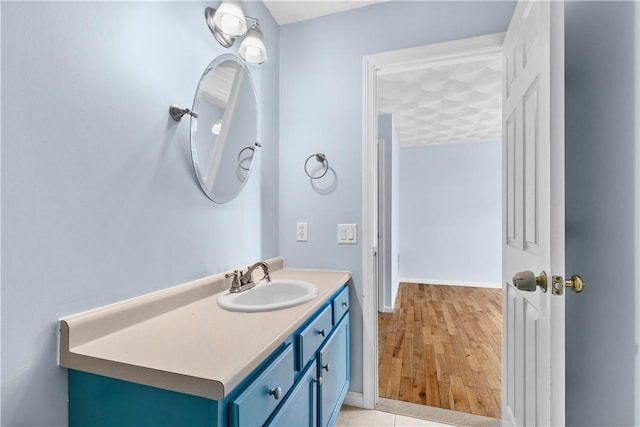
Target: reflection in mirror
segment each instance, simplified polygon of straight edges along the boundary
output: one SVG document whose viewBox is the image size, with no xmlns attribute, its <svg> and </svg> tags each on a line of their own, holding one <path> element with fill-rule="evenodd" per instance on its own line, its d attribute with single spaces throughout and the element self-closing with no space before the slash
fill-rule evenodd
<svg viewBox="0 0 640 427">
<path fill-rule="evenodd" d="M 194 97 L 193 110 L 198 112 L 198 117 L 191 117 L 191 150 L 194 169 L 201 188 L 210 199 L 218 203 L 226 203 L 233 199 L 241 190 L 249 177 L 254 161 L 255 149 L 260 145 L 256 143 L 257 129 L 257 108 L 256 95 L 251 76 L 245 64 L 241 62 L 233 55 L 222 55 L 211 62 L 203 74 Z"/>
</svg>

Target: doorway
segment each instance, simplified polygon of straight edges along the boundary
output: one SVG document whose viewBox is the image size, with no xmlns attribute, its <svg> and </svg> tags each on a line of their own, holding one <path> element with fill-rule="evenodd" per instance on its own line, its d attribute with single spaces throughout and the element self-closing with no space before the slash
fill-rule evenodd
<svg viewBox="0 0 640 427">
<path fill-rule="evenodd" d="M 378 152 L 375 142 L 378 136 L 377 123 L 369 123 L 372 117 L 377 117 L 377 104 L 380 76 L 397 72 L 401 69 L 415 69 L 440 66 L 453 63 L 461 64 L 480 59 L 496 57 L 501 51 L 503 33 L 475 38 L 368 56 L 365 60 L 365 90 L 365 176 L 364 186 L 373 185 L 376 189 L 379 184 L 377 174 L 378 169 L 369 165 L 375 165 Z M 378 381 L 382 375 L 378 371 L 378 363 L 382 354 L 382 347 L 378 347 L 375 342 L 368 346 L 365 341 L 365 348 L 377 350 L 373 354 L 364 356 L 365 380 L 363 396 L 367 407 L 375 407 L 381 395 Z M 373 283 L 376 273 L 378 277 L 384 278 L 384 272 L 374 268 L 375 264 L 383 265 L 382 258 L 386 256 L 384 244 L 379 244 L 375 235 L 363 234 L 365 256 L 363 268 L 365 278 L 364 283 Z M 382 302 L 377 298 L 364 306 L 365 330 L 371 327 L 371 335 L 365 334 L 378 340 L 378 313 L 385 304 L 389 307 L 389 302 Z M 378 197 L 365 198 L 365 206 L 372 207 L 364 211 L 377 213 L 363 218 L 363 229 L 379 230 L 378 224 L 385 218 L 376 210 L 381 202 Z M 430 287 L 411 288 L 411 284 L 406 283 L 406 295 L 399 299 L 410 299 L 408 295 L 414 297 L 417 292 L 424 299 L 427 294 L 441 294 L 445 288 L 438 289 Z M 374 282 L 371 294 L 384 298 L 384 293 Z M 368 249 L 379 255 L 377 260 L 369 257 Z M 373 194 L 365 187 L 365 195 Z M 373 147 L 368 145 L 367 141 L 374 141 Z M 454 290 L 458 292 L 463 289 L 458 287 Z M 376 374 L 368 377 L 367 372 Z M 497 347 L 500 347 L 498 339 Z"/>
</svg>

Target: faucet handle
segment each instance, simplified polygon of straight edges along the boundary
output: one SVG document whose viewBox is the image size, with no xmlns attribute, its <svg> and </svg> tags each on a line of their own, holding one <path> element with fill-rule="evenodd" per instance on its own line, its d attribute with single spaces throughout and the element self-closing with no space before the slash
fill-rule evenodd
<svg viewBox="0 0 640 427">
<path fill-rule="evenodd" d="M 230 290 L 230 292 L 237 292 L 239 291 L 241 286 L 240 285 L 239 275 L 243 274 L 242 273 L 241 271 L 235 270 L 233 271 L 235 272 L 225 274 L 225 278 L 233 278 Z"/>
<path fill-rule="evenodd" d="M 233 273 L 227 273 L 225 274 L 225 278 L 237 277 L 239 273 L 239 272 L 240 271 L 236 270 L 235 269 Z"/>
</svg>

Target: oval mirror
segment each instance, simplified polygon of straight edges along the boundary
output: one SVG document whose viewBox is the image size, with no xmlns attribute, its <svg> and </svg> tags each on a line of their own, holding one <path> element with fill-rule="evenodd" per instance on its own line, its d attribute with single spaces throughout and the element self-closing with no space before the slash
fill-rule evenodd
<svg viewBox="0 0 640 427">
<path fill-rule="evenodd" d="M 258 118 L 256 94 L 251 75 L 246 65 L 233 55 L 229 54 L 217 57 L 206 68 L 199 82 L 195 95 L 192 110 L 197 113 L 197 117 L 191 117 L 191 151 L 194 170 L 203 192 L 213 201 L 219 203 L 226 203 L 238 195 L 248 179 L 252 169 L 255 152 L 259 145 L 256 141 Z"/>
</svg>

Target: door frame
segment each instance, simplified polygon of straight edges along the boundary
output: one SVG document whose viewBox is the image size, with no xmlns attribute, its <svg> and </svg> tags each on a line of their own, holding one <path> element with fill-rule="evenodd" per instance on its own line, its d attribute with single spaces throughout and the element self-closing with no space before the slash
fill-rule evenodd
<svg viewBox="0 0 640 427">
<path fill-rule="evenodd" d="M 378 348 L 377 344 L 378 330 L 377 320 L 378 304 L 378 289 L 376 278 L 378 274 L 377 250 L 378 214 L 378 167 L 376 158 L 378 133 L 377 124 L 377 76 L 432 66 L 476 60 L 482 57 L 491 57 L 501 55 L 505 32 L 486 35 L 363 56 L 363 166 L 362 245 L 363 303 L 362 307 L 363 319 L 363 340 L 362 363 L 363 395 L 362 406 L 367 409 L 374 409 L 378 401 Z"/>
</svg>

